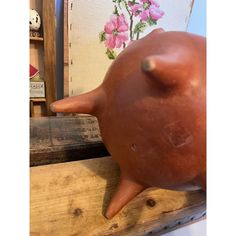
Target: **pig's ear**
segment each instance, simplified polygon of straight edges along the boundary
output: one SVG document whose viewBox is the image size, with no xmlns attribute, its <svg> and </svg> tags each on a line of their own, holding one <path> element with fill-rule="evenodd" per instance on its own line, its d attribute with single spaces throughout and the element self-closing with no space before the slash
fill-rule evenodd
<svg viewBox="0 0 236 236">
<path fill-rule="evenodd" d="M 181 58 L 184 60 L 181 60 L 180 55 L 176 54 L 158 54 L 160 55 L 155 55 L 146 57 L 142 62 L 142 70 L 151 78 L 158 82 L 161 85 L 167 87 L 172 87 L 177 86 L 184 82 L 189 75 L 191 66 L 188 61 L 187 63 L 185 58 Z"/>
</svg>

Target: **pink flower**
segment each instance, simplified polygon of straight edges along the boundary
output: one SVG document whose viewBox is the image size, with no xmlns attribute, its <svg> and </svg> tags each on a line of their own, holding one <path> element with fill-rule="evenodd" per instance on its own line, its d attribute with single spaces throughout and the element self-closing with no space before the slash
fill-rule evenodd
<svg viewBox="0 0 236 236">
<path fill-rule="evenodd" d="M 148 20 L 149 14 L 149 10 L 147 9 L 148 10 L 143 10 L 140 14 L 140 16 L 141 20 L 146 21 Z"/>
<path fill-rule="evenodd" d="M 129 30 L 128 24 L 125 18 L 124 14 L 119 15 L 121 16 L 112 15 L 109 22 L 106 23 L 104 28 L 105 34 L 106 39 L 105 44 L 109 49 L 120 48 L 124 42 L 126 42 L 128 39 L 128 28 Z"/>
<path fill-rule="evenodd" d="M 140 13 L 140 9 L 142 9 L 142 5 L 140 4 L 135 4 L 130 6 L 131 10 L 132 13 L 136 16 Z"/>
<path fill-rule="evenodd" d="M 158 8 L 160 7 L 160 6 L 156 0 L 141 0 L 142 4 L 135 3 L 133 4 L 132 2 L 128 2 L 129 7 L 130 5 L 131 11 L 135 16 L 139 15 L 141 20 L 143 21 L 147 21 L 150 18 L 155 21 L 159 20 L 164 14 L 164 12 Z"/>
<path fill-rule="evenodd" d="M 160 7 L 159 3 L 155 0 L 149 0 L 145 2 L 148 2 L 152 5 L 157 7 L 158 9 Z"/>
<path fill-rule="evenodd" d="M 149 13 L 151 18 L 154 20 L 159 20 L 164 14 L 164 12 L 158 8 L 152 5 L 151 5 L 149 9 Z"/>
</svg>

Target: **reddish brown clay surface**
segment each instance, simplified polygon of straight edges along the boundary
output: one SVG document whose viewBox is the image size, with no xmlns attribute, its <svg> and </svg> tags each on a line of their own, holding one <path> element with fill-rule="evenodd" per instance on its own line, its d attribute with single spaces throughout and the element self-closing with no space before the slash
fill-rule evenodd
<svg viewBox="0 0 236 236">
<path fill-rule="evenodd" d="M 67 112 L 86 113 L 94 115 L 98 118 L 103 140 L 112 157 L 117 161 L 121 169 L 121 176 L 118 188 L 111 201 L 106 213 L 107 218 L 113 217 L 120 209 L 145 188 L 156 186 L 162 188 L 178 190 L 193 190 L 201 188 L 205 191 L 206 185 L 206 107 L 205 103 L 206 89 L 206 42 L 205 38 L 185 32 L 165 32 L 161 29 L 157 29 L 145 37 L 133 43 L 120 54 L 109 69 L 102 84 L 96 89 L 91 92 L 52 103 L 52 110 L 56 112 Z"/>
</svg>

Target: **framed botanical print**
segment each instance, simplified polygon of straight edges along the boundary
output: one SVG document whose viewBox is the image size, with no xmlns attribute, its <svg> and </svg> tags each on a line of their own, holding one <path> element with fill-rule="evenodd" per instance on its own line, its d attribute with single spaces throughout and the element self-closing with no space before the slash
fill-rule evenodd
<svg viewBox="0 0 236 236">
<path fill-rule="evenodd" d="M 91 90 L 97 87 L 102 81 L 110 65 L 119 54 L 123 50 L 131 44 L 134 40 L 138 40 L 146 35 L 156 28 L 162 28 L 167 31 L 186 31 L 193 4 L 193 0 L 183 0 L 179 1 L 167 0 L 103 0 L 95 1 L 89 0 L 85 1 L 79 0 L 67 0 L 66 17 L 66 41 L 68 69 L 66 68 L 65 84 L 68 96 L 74 96 Z"/>
</svg>

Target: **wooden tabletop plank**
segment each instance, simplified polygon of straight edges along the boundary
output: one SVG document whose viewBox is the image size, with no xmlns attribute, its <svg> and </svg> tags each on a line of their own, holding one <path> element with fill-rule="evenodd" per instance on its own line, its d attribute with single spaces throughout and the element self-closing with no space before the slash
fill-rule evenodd
<svg viewBox="0 0 236 236">
<path fill-rule="evenodd" d="M 31 235 L 49 236 L 90 236 L 121 235 L 134 236 L 145 235 L 157 235 L 172 230 L 199 219 L 203 218 L 205 214 L 205 194 L 199 191 L 193 192 L 181 192 L 152 188 L 144 191 L 123 208 L 121 212 L 112 219 L 108 221 L 103 215 L 105 210 L 118 182 L 119 173 L 119 169 L 116 163 L 109 157 L 49 165 L 30 167 L 30 186 L 31 190 L 30 195 L 30 227 Z"/>
<path fill-rule="evenodd" d="M 89 158 L 94 158 L 109 155 L 102 141 L 97 120 L 95 117 L 87 115 L 82 115 L 78 116 L 72 116 L 50 117 L 30 118 L 30 166 L 44 165 L 48 164 L 79 160 Z"/>
</svg>

